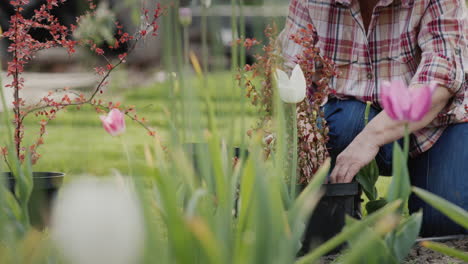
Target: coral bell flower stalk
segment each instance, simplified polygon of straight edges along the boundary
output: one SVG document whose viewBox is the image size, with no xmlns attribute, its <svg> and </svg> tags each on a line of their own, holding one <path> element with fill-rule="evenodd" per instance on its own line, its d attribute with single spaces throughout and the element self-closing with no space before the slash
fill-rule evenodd
<svg viewBox="0 0 468 264">
<path fill-rule="evenodd" d="M 290 79 L 284 71 L 277 69 L 276 72 L 276 78 L 280 97 L 283 102 L 287 103 L 291 103 L 295 104 L 303 101 L 306 96 L 306 80 L 303 72 L 298 63 L 293 69 Z"/>
<path fill-rule="evenodd" d="M 104 129 L 112 136 L 116 136 L 120 135 L 125 132 L 126 127 L 125 123 L 124 114 L 120 111 L 119 110 L 114 108 L 109 112 L 107 116 L 100 116 Z"/>
</svg>

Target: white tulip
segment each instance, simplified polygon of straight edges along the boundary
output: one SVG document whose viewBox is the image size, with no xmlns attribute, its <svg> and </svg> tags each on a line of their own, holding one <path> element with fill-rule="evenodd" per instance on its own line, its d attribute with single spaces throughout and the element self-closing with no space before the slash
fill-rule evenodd
<svg viewBox="0 0 468 264">
<path fill-rule="evenodd" d="M 302 101 L 306 96 L 306 80 L 303 72 L 299 65 L 297 64 L 292 71 L 291 78 L 288 78 L 288 76 L 283 70 L 276 69 L 276 77 L 279 93 L 281 100 L 287 103 L 298 103 Z"/>
<path fill-rule="evenodd" d="M 101 264 L 105 263 L 120 264 L 130 264 L 137 263 L 141 253 L 144 241 L 144 234 L 143 221 L 141 209 L 135 194 L 128 188 L 123 188 L 114 181 L 109 179 L 83 178 L 75 181 L 64 187 L 58 198 L 53 210 L 51 222 L 51 229 L 52 237 L 57 246 L 73 264 Z"/>
</svg>

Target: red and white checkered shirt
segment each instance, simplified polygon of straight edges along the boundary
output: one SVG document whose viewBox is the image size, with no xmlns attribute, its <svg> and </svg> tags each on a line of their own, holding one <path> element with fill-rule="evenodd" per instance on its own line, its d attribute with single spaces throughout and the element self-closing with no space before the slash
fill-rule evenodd
<svg viewBox="0 0 468 264">
<path fill-rule="evenodd" d="M 429 149 L 441 135 L 448 125 L 457 123 L 468 122 L 467 106 L 468 102 L 468 86 L 465 75 L 468 70 L 468 42 L 465 38 L 468 34 L 468 27 L 463 0 L 380 0 L 373 12 L 367 35 L 361 16 L 358 0 L 291 0 L 286 25 L 280 36 L 286 67 L 290 68 L 295 65 L 295 56 L 301 52 L 301 47 L 288 39 L 290 35 L 311 24 L 316 28 L 319 46 L 323 55 L 331 59 L 342 74 L 338 77 L 333 79 L 331 85 L 337 92 L 337 96 L 343 98 L 354 98 L 361 101 L 372 101 L 375 106 L 380 108 L 380 85 L 382 81 L 402 80 L 409 85 L 426 84 L 433 81 L 450 90 L 453 96 L 446 108 L 425 128 L 413 133 L 411 153 L 414 156 Z"/>
</svg>

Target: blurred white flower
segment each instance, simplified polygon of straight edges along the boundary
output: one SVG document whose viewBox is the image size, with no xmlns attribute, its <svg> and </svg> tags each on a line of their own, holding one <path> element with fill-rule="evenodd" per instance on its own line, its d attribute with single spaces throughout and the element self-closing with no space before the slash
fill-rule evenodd
<svg viewBox="0 0 468 264">
<path fill-rule="evenodd" d="M 204 8 L 209 8 L 211 5 L 212 1 L 210 0 L 201 0 L 201 3 Z"/>
<path fill-rule="evenodd" d="M 57 246 L 73 264 L 101 264 L 105 263 L 120 264 L 130 264 L 137 263 L 143 247 L 144 239 L 144 224 L 141 209 L 135 194 L 128 188 L 121 188 L 114 179 L 81 178 L 64 187 L 58 198 L 53 210 L 51 222 L 52 237 Z"/>
<path fill-rule="evenodd" d="M 276 69 L 276 77 L 279 93 L 281 100 L 287 103 L 298 103 L 305 99 L 306 93 L 306 80 L 303 71 L 297 63 L 292 72 L 290 79 L 287 74 L 283 70 Z"/>
</svg>

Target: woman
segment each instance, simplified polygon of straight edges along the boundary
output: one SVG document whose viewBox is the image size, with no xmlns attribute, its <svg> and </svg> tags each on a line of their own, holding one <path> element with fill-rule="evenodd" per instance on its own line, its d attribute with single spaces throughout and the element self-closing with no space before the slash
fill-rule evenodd
<svg viewBox="0 0 468 264">
<path fill-rule="evenodd" d="M 410 125 L 411 141 L 409 166 L 412 183 L 446 199 L 468 210 L 468 86 L 465 74 L 468 68 L 464 61 L 468 55 L 466 35 L 468 31 L 463 0 L 292 0 L 285 28 L 281 35 L 284 56 L 288 67 L 293 67 L 295 55 L 301 52 L 299 45 L 289 40 L 289 36 L 310 23 L 315 27 L 318 38 L 317 44 L 323 54 L 333 60 L 340 72 L 340 76 L 332 80 L 332 86 L 338 93 L 324 106 L 325 116 L 330 127 L 330 139 L 329 146 L 334 166 L 330 178 L 332 183 L 351 182 L 361 168 L 376 158 L 382 175 L 391 175 L 392 142 L 401 139 L 404 133 L 404 123 L 394 121 L 381 109 L 380 88 L 382 81 L 403 81 L 413 90 L 434 81 L 438 86 L 434 91 L 431 110 L 422 121 Z M 409 203 L 410 212 L 424 209 L 422 236 L 459 234 L 468 232 L 414 196 Z M 366 100 L 373 103 L 370 123 L 364 129 L 363 118 Z"/>
</svg>

